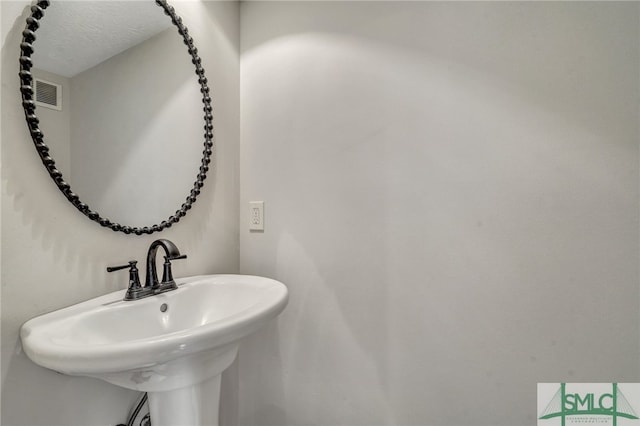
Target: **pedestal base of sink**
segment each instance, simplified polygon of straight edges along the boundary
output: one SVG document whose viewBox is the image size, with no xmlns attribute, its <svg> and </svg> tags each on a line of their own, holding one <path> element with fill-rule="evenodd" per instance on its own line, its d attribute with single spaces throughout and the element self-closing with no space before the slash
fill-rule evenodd
<svg viewBox="0 0 640 426">
<path fill-rule="evenodd" d="M 171 361 L 121 372 L 111 372 L 88 375 L 128 389 L 151 393 L 170 392 L 194 386 L 208 379 L 219 375 L 232 364 L 237 355 L 238 344 L 234 343 L 226 346 L 181 357 Z"/>
<path fill-rule="evenodd" d="M 148 400 L 152 426 L 217 426 L 219 409 L 221 375 L 218 375 L 198 384 L 172 391 L 156 392 L 148 392 Z"/>
<path fill-rule="evenodd" d="M 152 426 L 218 426 L 221 373 L 233 363 L 237 355 L 238 343 L 229 345 L 179 358 L 170 362 L 137 369 L 133 371 L 114 373 L 107 373 L 93 376 L 116 385 L 130 389 L 147 392 L 149 409 Z"/>
</svg>

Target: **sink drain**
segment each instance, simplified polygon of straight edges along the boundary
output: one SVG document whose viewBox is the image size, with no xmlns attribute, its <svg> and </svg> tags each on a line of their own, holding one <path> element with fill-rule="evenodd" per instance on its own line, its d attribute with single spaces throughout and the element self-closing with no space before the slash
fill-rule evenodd
<svg viewBox="0 0 640 426">
<path fill-rule="evenodd" d="M 160 311 L 162 312 L 166 312 L 168 309 L 168 305 L 165 303 L 163 303 L 160 307 Z"/>
</svg>

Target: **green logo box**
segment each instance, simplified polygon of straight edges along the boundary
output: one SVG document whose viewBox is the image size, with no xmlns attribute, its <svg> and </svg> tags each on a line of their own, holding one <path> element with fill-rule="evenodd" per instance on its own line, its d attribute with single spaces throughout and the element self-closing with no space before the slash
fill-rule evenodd
<svg viewBox="0 0 640 426">
<path fill-rule="evenodd" d="M 640 383 L 538 383 L 537 396 L 538 426 L 596 425 L 631 426 L 640 426 Z"/>
</svg>

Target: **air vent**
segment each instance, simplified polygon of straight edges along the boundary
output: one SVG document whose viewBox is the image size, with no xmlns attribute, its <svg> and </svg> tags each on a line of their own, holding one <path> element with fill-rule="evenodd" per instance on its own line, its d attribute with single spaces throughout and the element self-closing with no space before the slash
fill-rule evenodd
<svg viewBox="0 0 640 426">
<path fill-rule="evenodd" d="M 62 110 L 62 87 L 61 85 L 35 78 L 35 85 L 36 105 L 57 110 Z"/>
</svg>

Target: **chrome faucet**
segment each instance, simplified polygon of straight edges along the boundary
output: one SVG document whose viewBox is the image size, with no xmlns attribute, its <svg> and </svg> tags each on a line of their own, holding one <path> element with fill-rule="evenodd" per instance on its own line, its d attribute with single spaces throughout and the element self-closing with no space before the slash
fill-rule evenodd
<svg viewBox="0 0 640 426">
<path fill-rule="evenodd" d="M 126 265 L 111 267 L 107 267 L 107 272 L 111 272 L 122 269 L 129 268 L 129 285 L 124 300 L 135 300 L 177 289 L 177 285 L 173 279 L 171 267 L 171 260 L 185 259 L 187 255 L 181 255 L 176 245 L 171 241 L 164 239 L 158 239 L 151 243 L 147 255 L 147 263 L 146 278 L 144 286 L 141 285 L 135 260 L 131 261 Z M 157 280 L 156 255 L 159 247 L 163 248 L 165 252 L 163 268 L 163 276 L 161 281 Z"/>
</svg>

